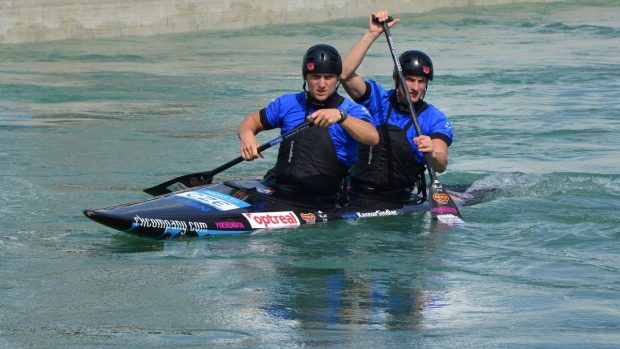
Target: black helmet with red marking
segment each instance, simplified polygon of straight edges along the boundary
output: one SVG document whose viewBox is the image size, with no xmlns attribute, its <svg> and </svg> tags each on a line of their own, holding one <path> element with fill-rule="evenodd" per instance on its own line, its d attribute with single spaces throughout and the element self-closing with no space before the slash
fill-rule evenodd
<svg viewBox="0 0 620 349">
<path fill-rule="evenodd" d="M 433 80 L 433 64 L 429 56 L 424 53 L 420 51 L 414 50 L 410 50 L 401 54 L 398 59 L 402 69 L 403 76 L 407 76 L 411 75 L 424 77 L 428 80 Z M 395 68 L 394 76 L 397 77 L 396 68 Z"/>
<path fill-rule="evenodd" d="M 317 74 L 334 74 L 338 76 L 342 73 L 342 60 L 340 55 L 334 47 L 324 44 L 319 44 L 311 47 L 307 50 L 303 58 L 302 67 L 302 73 L 304 77 L 308 74 L 316 73 Z"/>
</svg>

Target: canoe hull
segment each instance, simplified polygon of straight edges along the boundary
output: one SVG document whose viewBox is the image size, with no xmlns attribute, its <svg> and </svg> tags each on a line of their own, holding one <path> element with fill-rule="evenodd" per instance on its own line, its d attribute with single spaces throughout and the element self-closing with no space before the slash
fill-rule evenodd
<svg viewBox="0 0 620 349">
<path fill-rule="evenodd" d="M 219 235 L 245 234 L 266 229 L 293 228 L 301 225 L 321 223 L 334 220 L 403 215 L 415 212 L 429 211 L 428 205 L 423 198 L 413 197 L 410 203 L 396 207 L 375 207 L 371 208 L 351 207 L 323 208 L 306 200 L 302 203 L 298 200 L 279 195 L 273 188 L 268 187 L 256 180 L 232 181 L 207 185 L 159 196 L 142 201 L 99 209 L 87 209 L 83 211 L 86 217 L 114 229 L 139 236 L 157 239 L 175 238 L 192 236 L 200 237 Z"/>
</svg>

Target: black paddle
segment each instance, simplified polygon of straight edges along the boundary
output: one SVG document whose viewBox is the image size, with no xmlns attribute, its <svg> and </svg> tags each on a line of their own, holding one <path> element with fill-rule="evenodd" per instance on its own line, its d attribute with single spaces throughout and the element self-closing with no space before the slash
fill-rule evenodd
<svg viewBox="0 0 620 349">
<path fill-rule="evenodd" d="M 155 196 L 164 194 L 179 190 L 198 186 L 211 183 L 213 179 L 213 176 L 244 161 L 244 159 L 240 156 L 210 171 L 194 173 L 178 177 L 152 187 L 142 190 L 151 195 Z M 267 143 L 263 144 L 258 147 L 258 153 L 268 149 L 273 146 L 278 144 L 307 128 L 313 126 L 312 121 L 307 121 L 272 140 Z"/>
<path fill-rule="evenodd" d="M 464 222 L 457 206 L 449 194 L 445 191 L 437 178 L 432 162 L 430 153 L 424 153 L 425 159 L 431 182 L 429 193 L 429 204 L 432 218 L 442 223 L 449 224 L 460 224 Z M 396 53 L 388 24 L 392 19 L 390 16 L 386 21 L 380 22 L 376 17 L 372 19 L 382 25 L 390 50 L 392 58 L 397 69 L 399 83 L 402 91 L 406 98 L 411 117 L 416 131 L 418 135 L 422 135 L 421 130 L 413 104 L 407 91 L 408 90 L 401 66 Z"/>
</svg>

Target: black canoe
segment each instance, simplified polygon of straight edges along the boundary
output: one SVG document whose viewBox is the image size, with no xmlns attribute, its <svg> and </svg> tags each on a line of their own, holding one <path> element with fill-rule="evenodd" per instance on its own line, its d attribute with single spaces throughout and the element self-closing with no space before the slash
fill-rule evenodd
<svg viewBox="0 0 620 349">
<path fill-rule="evenodd" d="M 326 209 L 308 198 L 302 201 L 298 198 L 279 195 L 273 188 L 266 186 L 258 180 L 240 180 L 206 185 L 159 196 L 142 201 L 99 209 L 87 209 L 82 212 L 92 220 L 115 229 L 139 236 L 157 239 L 175 238 L 189 236 L 200 237 L 225 234 L 236 234 L 249 233 L 265 229 L 288 228 L 334 220 L 401 215 L 429 210 L 428 202 L 424 198 L 413 195 L 408 203 L 403 205 L 367 208 L 346 206 Z"/>
</svg>

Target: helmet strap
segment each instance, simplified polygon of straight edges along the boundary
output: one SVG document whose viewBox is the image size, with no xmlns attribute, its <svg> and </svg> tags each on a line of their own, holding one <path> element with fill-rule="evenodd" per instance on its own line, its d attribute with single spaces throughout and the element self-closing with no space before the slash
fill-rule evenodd
<svg viewBox="0 0 620 349">
<path fill-rule="evenodd" d="M 425 88 L 423 93 L 422 94 L 419 100 L 421 100 L 419 101 L 423 100 L 428 89 L 428 81 L 427 79 L 427 84 Z"/>
</svg>

